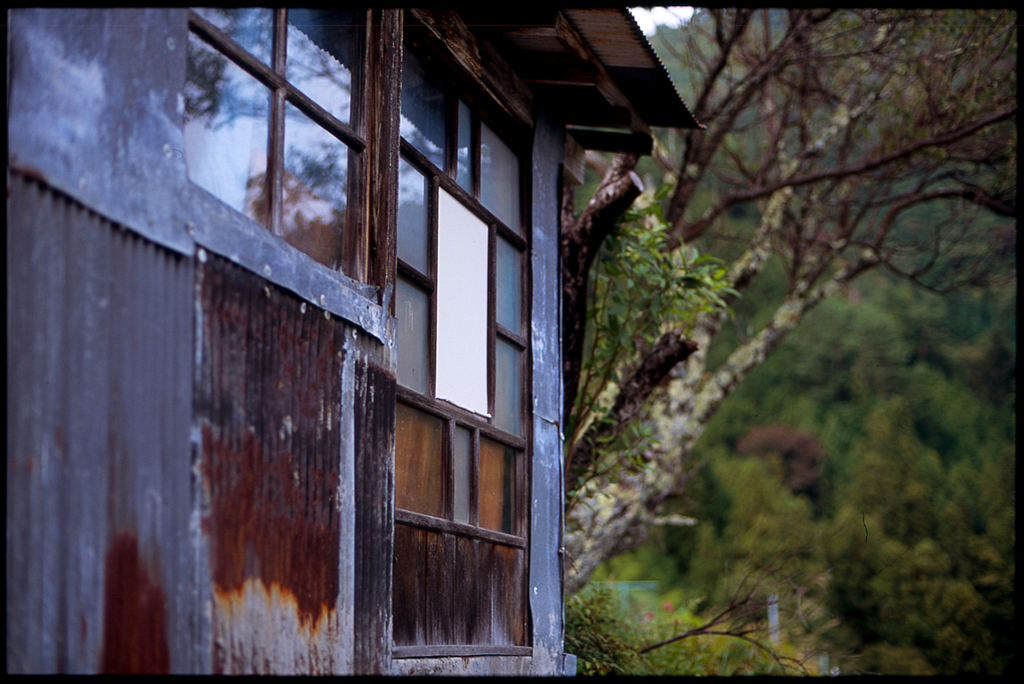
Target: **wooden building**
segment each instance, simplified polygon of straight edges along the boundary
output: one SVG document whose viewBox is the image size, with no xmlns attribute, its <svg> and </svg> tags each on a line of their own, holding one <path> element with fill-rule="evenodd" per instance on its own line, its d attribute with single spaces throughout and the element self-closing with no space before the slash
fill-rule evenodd
<svg viewBox="0 0 1024 684">
<path fill-rule="evenodd" d="M 650 127 L 696 125 L 626 9 L 473 11 L 368 10 L 15 9 L 8 12 L 7 334 L 7 672 L 348 673 L 562 674 L 574 672 L 574 658 L 563 652 L 558 216 L 566 149 L 650 149 Z"/>
</svg>

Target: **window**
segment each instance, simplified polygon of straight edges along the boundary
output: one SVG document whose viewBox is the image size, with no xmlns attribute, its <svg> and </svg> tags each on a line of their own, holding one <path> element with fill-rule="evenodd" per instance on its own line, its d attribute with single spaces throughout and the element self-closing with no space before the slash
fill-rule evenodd
<svg viewBox="0 0 1024 684">
<path fill-rule="evenodd" d="M 525 585 L 528 428 L 525 389 L 528 379 L 526 228 L 519 153 L 471 103 L 437 78 L 407 49 L 403 64 L 396 287 L 398 402 L 396 416 L 396 573 L 394 601 L 396 655 L 424 653 L 401 648 L 448 644 L 503 644 L 513 648 L 525 646 Z M 468 575 L 479 578 L 462 601 L 446 606 L 434 606 L 432 577 Z M 454 553 L 443 560 L 427 551 L 431 544 L 454 544 Z M 481 603 L 502 614 L 481 613 Z"/>
<path fill-rule="evenodd" d="M 362 128 L 363 17 L 351 10 L 197 9 L 189 12 L 190 27 L 185 97 L 185 157 L 190 180 L 325 266 L 344 272 L 354 271 L 361 217 L 357 180 L 367 144 Z"/>
</svg>

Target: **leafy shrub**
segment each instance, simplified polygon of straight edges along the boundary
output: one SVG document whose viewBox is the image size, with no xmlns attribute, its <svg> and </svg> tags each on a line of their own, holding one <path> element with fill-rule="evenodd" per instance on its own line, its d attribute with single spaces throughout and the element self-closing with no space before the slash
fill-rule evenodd
<svg viewBox="0 0 1024 684">
<path fill-rule="evenodd" d="M 712 634 L 693 635 L 647 652 L 640 652 L 646 647 L 700 626 L 703 622 L 688 606 L 677 610 L 667 603 L 660 610 L 635 618 L 623 615 L 618 599 L 608 587 L 590 584 L 567 601 L 565 646 L 566 652 L 577 656 L 577 674 L 582 675 L 651 675 L 724 676 L 808 673 L 801 667 L 784 666 L 767 651 L 745 640 L 731 636 Z M 787 662 L 795 664 L 793 645 L 783 642 L 772 649 Z"/>
<path fill-rule="evenodd" d="M 577 656 L 577 673 L 581 675 L 636 674 L 646 674 L 638 650 L 642 645 L 637 637 L 636 630 L 624 620 L 618 605 L 618 601 L 609 588 L 589 585 L 567 600 L 565 620 L 565 651 Z"/>
</svg>

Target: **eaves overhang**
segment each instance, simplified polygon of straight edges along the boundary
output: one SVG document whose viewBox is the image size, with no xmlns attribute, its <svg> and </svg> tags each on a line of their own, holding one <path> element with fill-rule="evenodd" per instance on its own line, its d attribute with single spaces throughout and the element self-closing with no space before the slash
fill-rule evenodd
<svg viewBox="0 0 1024 684">
<path fill-rule="evenodd" d="M 495 46 L 522 80 L 541 97 L 552 104 L 583 146 L 590 149 L 649 151 L 650 127 L 704 128 L 691 113 L 673 84 L 666 69 L 628 10 L 624 8 L 537 9 L 463 10 L 459 12 L 471 30 Z"/>
</svg>

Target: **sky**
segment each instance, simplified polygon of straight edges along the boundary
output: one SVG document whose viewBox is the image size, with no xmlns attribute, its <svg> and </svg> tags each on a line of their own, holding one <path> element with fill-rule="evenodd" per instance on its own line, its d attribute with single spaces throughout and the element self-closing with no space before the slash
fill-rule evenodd
<svg viewBox="0 0 1024 684">
<path fill-rule="evenodd" d="M 688 20 L 693 13 L 693 8 L 674 6 L 672 7 L 630 8 L 630 10 L 644 34 L 649 35 L 653 34 L 656 23 L 672 28 Z"/>
</svg>

